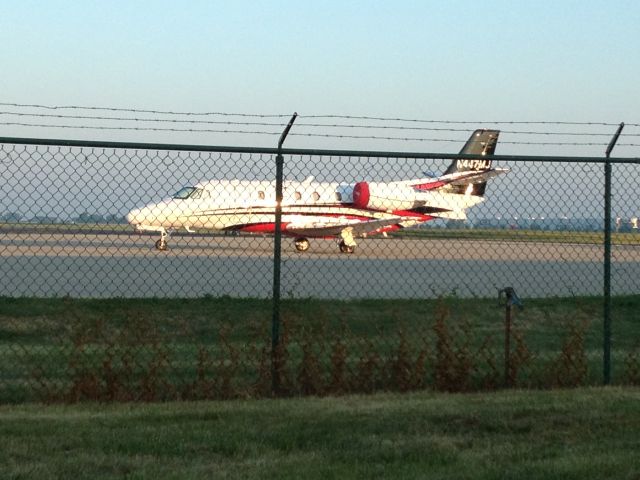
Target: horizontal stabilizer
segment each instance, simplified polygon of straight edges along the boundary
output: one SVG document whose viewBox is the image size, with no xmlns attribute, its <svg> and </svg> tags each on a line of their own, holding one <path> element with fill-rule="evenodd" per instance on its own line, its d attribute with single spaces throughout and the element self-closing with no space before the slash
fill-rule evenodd
<svg viewBox="0 0 640 480">
<path fill-rule="evenodd" d="M 509 168 L 495 168 L 487 170 L 450 173 L 434 179 L 420 179 L 409 184 L 416 190 L 433 190 L 447 185 L 464 186 L 471 184 L 476 184 L 485 182 L 489 179 L 508 172 Z"/>
<path fill-rule="evenodd" d="M 460 178 L 453 179 L 450 183 L 453 185 L 467 185 L 471 183 L 474 184 L 478 183 L 485 182 L 489 179 L 505 173 L 509 172 L 509 168 L 495 168 L 490 170 L 474 172 L 461 175 Z"/>
</svg>

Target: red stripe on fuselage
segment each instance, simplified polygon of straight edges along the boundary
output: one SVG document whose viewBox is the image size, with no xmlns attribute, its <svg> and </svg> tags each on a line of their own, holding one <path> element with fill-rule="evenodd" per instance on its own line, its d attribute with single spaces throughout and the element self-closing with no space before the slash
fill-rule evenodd
<svg viewBox="0 0 640 480">
<path fill-rule="evenodd" d="M 237 230 L 244 232 L 251 233 L 275 233 L 275 223 L 263 223 L 261 224 L 252 224 L 241 226 L 231 228 Z M 283 231 L 286 230 L 287 224 L 282 222 L 281 227 Z"/>
</svg>

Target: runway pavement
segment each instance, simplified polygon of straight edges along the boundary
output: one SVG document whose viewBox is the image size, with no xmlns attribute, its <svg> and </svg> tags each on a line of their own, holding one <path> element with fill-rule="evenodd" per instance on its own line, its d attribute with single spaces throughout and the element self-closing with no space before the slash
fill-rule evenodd
<svg viewBox="0 0 640 480">
<path fill-rule="evenodd" d="M 282 286 L 283 297 L 350 298 L 421 298 L 453 293 L 465 297 L 495 297 L 500 287 L 513 286 L 522 297 L 538 297 L 601 294 L 603 289 L 603 250 L 601 246 L 558 243 L 368 238 L 360 240 L 356 254 L 350 255 L 340 254 L 334 240 L 312 239 L 310 252 L 295 252 L 291 238 L 283 240 Z M 196 297 L 205 295 L 243 297 L 270 297 L 272 290 L 273 266 L 273 238 L 237 236 L 199 237 L 171 237 L 169 250 L 160 253 L 153 248 L 155 237 L 117 233 L 107 235 L 74 233 L 0 233 L 0 295 L 8 296 L 139 297 Z M 640 246 L 613 246 L 612 286 L 614 294 L 636 293 L 640 292 Z"/>
</svg>

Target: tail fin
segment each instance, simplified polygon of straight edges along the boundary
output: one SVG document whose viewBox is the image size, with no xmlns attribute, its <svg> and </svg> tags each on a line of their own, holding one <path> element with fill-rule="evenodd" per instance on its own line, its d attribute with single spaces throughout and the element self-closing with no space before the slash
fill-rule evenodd
<svg viewBox="0 0 640 480">
<path fill-rule="evenodd" d="M 487 130 L 479 129 L 472 134 L 460 152 L 460 154 L 473 155 L 477 154 L 481 156 L 490 155 L 494 154 L 499 134 L 499 130 Z M 479 171 L 490 170 L 492 161 L 481 158 L 475 159 L 457 159 L 453 161 L 444 173 L 445 175 L 453 173 L 471 171 Z M 469 183 L 473 185 L 471 192 L 468 192 L 468 185 L 456 185 L 456 193 L 468 193 L 479 196 L 483 196 L 486 188 L 486 180 L 478 183 Z"/>
</svg>

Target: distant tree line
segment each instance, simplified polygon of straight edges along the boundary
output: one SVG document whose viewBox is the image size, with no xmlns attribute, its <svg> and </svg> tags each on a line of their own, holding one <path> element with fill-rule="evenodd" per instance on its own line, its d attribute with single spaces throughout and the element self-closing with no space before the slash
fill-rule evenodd
<svg viewBox="0 0 640 480">
<path fill-rule="evenodd" d="M 127 223 L 125 217 L 119 214 L 109 214 L 105 215 L 94 213 L 84 212 L 77 216 L 68 220 L 62 220 L 54 216 L 42 215 L 36 215 L 29 217 L 24 216 L 17 212 L 6 212 L 0 215 L 0 222 L 5 223 L 19 223 L 23 222 L 27 223 L 48 224 L 66 223 L 85 224 L 123 224 Z"/>
<path fill-rule="evenodd" d="M 125 217 L 121 215 L 115 214 L 108 214 L 104 216 L 100 214 L 94 213 L 83 212 L 77 217 L 72 220 L 76 223 L 103 224 L 118 224 L 127 223 Z"/>
<path fill-rule="evenodd" d="M 514 229 L 558 231 L 603 231 L 603 218 L 495 218 L 484 218 L 474 222 L 473 228 L 506 229 Z M 624 219 L 618 217 L 612 219 L 611 224 L 612 231 L 625 232 L 638 231 L 638 218 L 628 218 Z"/>
</svg>

